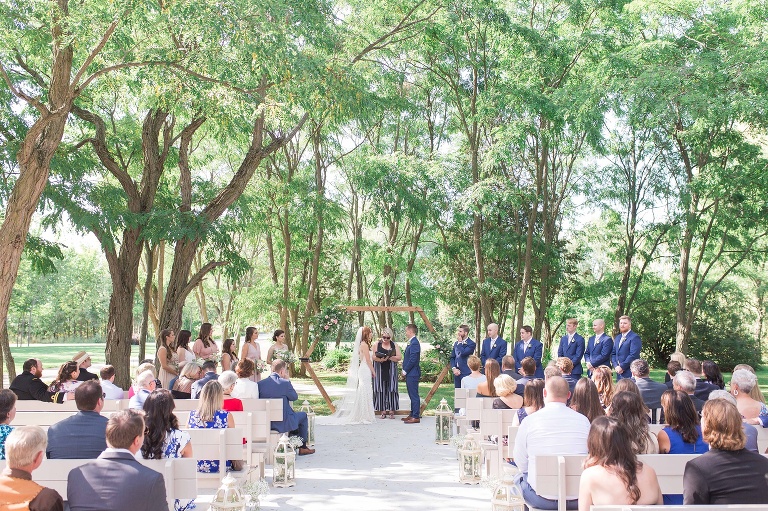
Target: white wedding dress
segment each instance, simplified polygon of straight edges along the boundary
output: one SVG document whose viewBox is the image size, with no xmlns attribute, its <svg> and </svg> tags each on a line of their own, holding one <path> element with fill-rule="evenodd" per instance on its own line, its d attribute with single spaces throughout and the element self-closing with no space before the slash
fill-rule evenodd
<svg viewBox="0 0 768 511">
<path fill-rule="evenodd" d="M 373 406 L 373 398 L 372 375 L 370 368 L 361 358 L 361 349 L 369 349 L 367 344 L 362 343 L 362 326 L 358 331 L 353 352 L 350 358 L 345 396 L 338 404 L 335 412 L 331 417 L 329 423 L 336 424 L 371 424 L 375 419 L 375 414 Z"/>
</svg>

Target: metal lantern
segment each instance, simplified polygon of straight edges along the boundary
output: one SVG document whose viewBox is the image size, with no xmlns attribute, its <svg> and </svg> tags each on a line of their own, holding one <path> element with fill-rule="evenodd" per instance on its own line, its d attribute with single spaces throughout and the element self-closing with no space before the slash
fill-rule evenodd
<svg viewBox="0 0 768 511">
<path fill-rule="evenodd" d="M 245 509 L 246 499 L 241 492 L 237 481 L 229 472 L 222 481 L 221 487 L 217 491 L 210 505 L 210 511 L 242 511 Z"/>
<path fill-rule="evenodd" d="M 459 456 L 460 482 L 468 484 L 476 484 L 480 482 L 481 478 L 481 450 L 478 443 L 471 434 L 467 434 L 462 445 L 458 450 Z"/>
<path fill-rule="evenodd" d="M 273 486 L 278 487 L 290 487 L 295 485 L 295 463 L 296 453 L 287 436 L 284 432 L 278 442 L 275 448 L 274 454 L 273 471 Z"/>
<path fill-rule="evenodd" d="M 448 405 L 446 399 L 443 398 L 435 410 L 436 422 L 435 443 L 445 445 L 449 444 L 452 431 L 453 411 Z"/>
<path fill-rule="evenodd" d="M 500 482 L 494 489 L 491 501 L 491 507 L 492 511 L 525 511 L 525 502 L 522 494 L 518 486 L 514 482 L 513 474 L 504 466 L 504 473 Z"/>
<path fill-rule="evenodd" d="M 306 441 L 306 445 L 311 448 L 315 445 L 315 419 L 316 415 L 313 409 L 307 400 L 304 400 L 300 409 L 307 414 L 308 424 L 307 437 Z"/>
</svg>

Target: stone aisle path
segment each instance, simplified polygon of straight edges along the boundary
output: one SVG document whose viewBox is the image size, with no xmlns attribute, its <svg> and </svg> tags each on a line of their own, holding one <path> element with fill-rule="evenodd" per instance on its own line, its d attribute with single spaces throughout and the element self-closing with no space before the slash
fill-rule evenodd
<svg viewBox="0 0 768 511">
<path fill-rule="evenodd" d="M 423 418 L 421 424 L 405 425 L 399 419 L 377 419 L 372 425 L 322 425 L 323 418 L 318 416 L 315 455 L 296 457 L 296 486 L 289 488 L 270 488 L 270 494 L 262 499 L 262 510 L 300 511 L 389 511 L 402 510 L 425 511 L 449 509 L 453 511 L 487 511 L 490 507 L 490 490 L 478 485 L 466 485 L 458 483 L 458 463 L 454 447 L 434 444 L 435 418 L 429 417 Z M 271 483 L 271 470 L 267 469 L 267 480 Z"/>
</svg>

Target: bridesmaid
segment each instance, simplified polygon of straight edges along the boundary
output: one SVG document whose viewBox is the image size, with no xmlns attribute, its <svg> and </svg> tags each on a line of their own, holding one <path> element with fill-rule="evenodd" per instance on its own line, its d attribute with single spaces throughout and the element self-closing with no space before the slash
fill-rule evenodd
<svg viewBox="0 0 768 511">
<path fill-rule="evenodd" d="M 274 359 L 274 353 L 279 350 L 281 351 L 289 349 L 285 342 L 285 334 L 284 330 L 278 329 L 274 331 L 272 339 L 274 343 L 269 349 L 267 354 L 267 358 L 266 363 L 271 366 Z"/>
<path fill-rule="evenodd" d="M 218 353 L 218 347 L 211 336 L 212 330 L 212 323 L 203 323 L 200 328 L 198 336 L 193 345 L 193 351 L 196 357 L 204 359 L 211 359 L 215 357 L 216 353 Z"/>
<path fill-rule="evenodd" d="M 245 331 L 245 336 L 243 345 L 241 349 L 240 359 L 243 360 L 247 359 L 252 361 L 255 367 L 254 374 L 250 377 L 251 381 L 259 382 L 261 378 L 261 375 L 258 369 L 258 362 L 261 358 L 260 347 L 258 341 L 257 341 L 259 333 L 256 327 L 248 326 Z"/>
<path fill-rule="evenodd" d="M 160 332 L 160 347 L 158 348 L 156 356 L 160 364 L 160 368 L 158 378 L 161 382 L 162 388 L 167 389 L 172 378 L 178 375 L 178 355 L 174 350 L 175 335 L 173 330 L 169 329 L 165 329 Z"/>
<path fill-rule="evenodd" d="M 194 362 L 196 358 L 194 354 L 189 346 L 189 342 L 191 338 L 191 332 L 188 330 L 180 330 L 180 331 L 176 340 L 176 351 L 180 369 L 186 364 L 190 362 Z"/>
<path fill-rule="evenodd" d="M 222 346 L 221 366 L 223 371 L 233 371 L 236 367 L 239 360 L 236 354 L 236 348 L 234 344 L 235 340 L 230 338 L 225 340 Z"/>
</svg>

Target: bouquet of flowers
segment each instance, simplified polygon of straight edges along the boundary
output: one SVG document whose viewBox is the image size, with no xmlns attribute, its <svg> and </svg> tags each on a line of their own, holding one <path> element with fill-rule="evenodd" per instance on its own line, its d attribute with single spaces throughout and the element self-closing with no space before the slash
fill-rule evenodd
<svg viewBox="0 0 768 511">
<path fill-rule="evenodd" d="M 256 480 L 252 480 L 249 476 L 242 487 L 242 491 L 246 495 L 248 503 L 246 508 L 249 510 L 256 510 L 260 509 L 260 497 L 269 494 L 269 485 L 265 479 L 260 478 Z"/>
<path fill-rule="evenodd" d="M 259 374 L 266 372 L 270 369 L 265 360 L 259 359 L 255 360 L 255 371 L 258 375 Z"/>
<path fill-rule="evenodd" d="M 295 363 L 297 359 L 296 355 L 292 352 L 286 349 L 284 350 L 275 350 L 273 358 L 278 358 L 284 361 L 289 365 Z"/>
<path fill-rule="evenodd" d="M 321 337 L 326 337 L 333 333 L 345 323 L 349 316 L 344 310 L 334 306 L 335 307 L 328 307 L 318 314 L 315 319 L 315 324 L 314 331 Z"/>
</svg>

